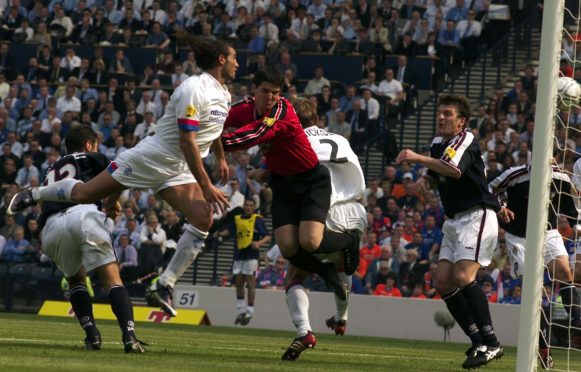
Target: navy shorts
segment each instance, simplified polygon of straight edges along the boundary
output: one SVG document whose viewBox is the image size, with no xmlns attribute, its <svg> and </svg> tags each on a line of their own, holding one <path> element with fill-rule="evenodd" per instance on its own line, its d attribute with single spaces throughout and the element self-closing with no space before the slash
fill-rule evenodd
<svg viewBox="0 0 581 372">
<path fill-rule="evenodd" d="M 330 200 L 332 189 L 330 175 L 328 169 L 319 164 L 312 169 L 300 174 L 292 176 L 283 176 L 272 174 L 270 180 L 270 184 L 273 191 L 272 211 L 273 227 L 275 228 L 286 225 L 299 225 L 301 221 L 315 221 L 325 224 L 326 219 L 330 206 Z"/>
</svg>

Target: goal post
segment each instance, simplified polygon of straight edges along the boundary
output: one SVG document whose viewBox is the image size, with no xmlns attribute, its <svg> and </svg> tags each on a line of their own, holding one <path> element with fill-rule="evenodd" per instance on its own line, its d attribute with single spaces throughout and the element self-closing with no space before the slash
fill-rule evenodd
<svg viewBox="0 0 581 372">
<path fill-rule="evenodd" d="M 538 92 L 536 102 L 535 125 L 533 143 L 531 183 L 529 197 L 526 237 L 525 266 L 520 314 L 516 371 L 521 372 L 528 372 L 536 369 L 540 314 L 540 305 L 544 265 L 543 256 L 549 200 L 549 185 L 551 174 L 551 160 L 553 147 L 554 123 L 556 111 L 557 86 L 564 12 L 564 0 L 552 0 L 544 2 L 541 38 L 540 59 L 538 79 Z"/>
</svg>

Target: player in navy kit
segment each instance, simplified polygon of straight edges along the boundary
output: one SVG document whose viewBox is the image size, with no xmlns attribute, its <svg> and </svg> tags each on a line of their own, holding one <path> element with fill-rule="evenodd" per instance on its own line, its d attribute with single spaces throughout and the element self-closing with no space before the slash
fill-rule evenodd
<svg viewBox="0 0 581 372">
<path fill-rule="evenodd" d="M 237 127 L 235 131 L 222 136 L 223 146 L 226 151 L 242 150 L 260 144 L 271 174 L 269 183 L 273 191 L 272 213 L 275 238 L 283 254 L 295 266 L 320 275 L 342 300 L 347 298 L 347 290 L 337 275 L 335 266 L 331 263 L 323 263 L 312 255 L 313 252 L 324 253 L 339 251 L 345 252 L 345 271 L 351 274 L 355 269 L 354 265 L 358 255 L 358 243 L 353 236 L 346 232 L 340 233 L 325 229 L 325 222 L 330 205 L 331 185 L 328 170 L 320 164 L 289 101 L 279 96 L 283 81 L 282 74 L 269 66 L 257 72 L 253 80 L 255 97 L 233 105 L 224 127 Z"/>
<path fill-rule="evenodd" d="M 550 188 L 551 206 L 548 211 L 546 239 L 543 254 L 544 264 L 551 277 L 560 284 L 559 292 L 565 309 L 570 316 L 570 325 L 575 328 L 581 328 L 581 315 L 580 300 L 573 281 L 574 275 L 569 262 L 569 256 L 561 235 L 558 230 L 559 216 L 565 216 L 570 226 L 574 227 L 577 223 L 577 211 L 573 195 L 575 189 L 568 175 L 561 171 L 557 166 L 552 167 Z M 501 219 L 501 226 L 506 231 L 505 238 L 512 269 L 510 274 L 515 278 L 522 277 L 524 273 L 528 199 L 531 177 L 531 166 L 527 164 L 509 168 L 488 184 L 493 192 L 506 199 L 506 206 L 502 207 L 501 213 L 506 215 L 510 221 L 506 223 Z M 539 356 L 544 368 L 553 368 L 553 362 L 546 339 L 548 326 L 545 315 L 541 315 L 541 330 L 542 334 L 539 338 Z"/>
<path fill-rule="evenodd" d="M 490 361 L 502 357 L 503 349 L 498 342 L 492 324 L 487 298 L 475 279 L 478 270 L 490 264 L 498 233 L 498 222 L 496 214 L 501 209 L 499 203 L 489 190 L 484 171 L 482 156 L 477 140 L 471 132 L 466 129 L 471 110 L 467 98 L 460 96 L 442 96 L 439 101 L 437 117 L 437 136 L 433 139 L 429 156 L 420 155 L 409 149 L 402 150 L 395 161 L 400 162 L 418 163 L 428 168 L 428 172 L 415 183 L 416 190 L 423 193 L 437 187 L 441 197 L 445 212 L 448 218 L 443 227 L 444 236 L 441 247 L 436 277 L 436 288 L 453 316 L 472 342 L 472 347 L 466 352 L 467 358 L 463 364 L 463 368 L 475 368 L 486 364 Z"/>
<path fill-rule="evenodd" d="M 128 293 L 121 280 L 117 260 L 114 253 L 109 229 L 105 225 L 107 216 L 101 210 L 101 201 L 94 204 L 75 204 L 63 202 L 45 202 L 42 206 L 42 214 L 41 221 L 43 250 L 55 263 L 65 276 L 70 288 L 70 299 L 74 312 L 86 334 L 85 344 L 87 349 L 100 349 L 102 344 L 101 337 L 93 316 L 91 299 L 86 284 L 86 273 L 93 270 L 97 273 L 109 298 L 113 312 L 117 318 L 121 330 L 125 353 L 144 353 L 143 343 L 135 337 L 134 328 L 133 308 Z M 97 134 L 89 127 L 80 126 L 71 128 L 65 140 L 68 154 L 54 163 L 47 173 L 45 186 L 64 179 L 73 179 L 86 182 L 95 177 L 109 165 L 108 159 L 97 151 Z M 117 200 L 119 195 L 109 197 L 106 207 L 107 215 L 112 217 L 119 212 Z"/>
</svg>

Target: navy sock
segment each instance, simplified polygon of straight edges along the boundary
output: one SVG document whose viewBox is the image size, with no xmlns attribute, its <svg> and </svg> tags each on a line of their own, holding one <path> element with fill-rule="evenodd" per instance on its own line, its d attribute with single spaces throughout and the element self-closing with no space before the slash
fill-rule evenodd
<svg viewBox="0 0 581 372">
<path fill-rule="evenodd" d="M 548 321 L 547 320 L 550 313 L 550 309 L 548 308 L 543 307 L 541 310 L 540 319 L 540 324 L 539 345 L 539 349 L 546 349 L 548 348 L 547 337 Z"/>
<path fill-rule="evenodd" d="M 572 320 L 577 320 L 581 319 L 581 312 L 579 296 L 575 287 L 572 283 L 564 283 L 559 292 L 562 298 L 564 307 L 567 312 Z"/>
<path fill-rule="evenodd" d="M 475 280 L 461 290 L 465 298 L 471 313 L 481 333 L 484 343 L 488 346 L 497 347 L 498 343 L 492 324 L 488 301 L 482 289 Z"/>
<path fill-rule="evenodd" d="M 296 267 L 304 270 L 311 273 L 315 273 L 319 275 L 324 274 L 325 268 L 321 261 L 312 254 L 303 250 L 302 248 L 299 248 L 296 254 L 291 257 L 288 257 L 288 260 Z"/>
<path fill-rule="evenodd" d="M 344 232 L 342 233 L 332 231 L 328 229 L 325 229 L 323 237 L 318 249 L 317 248 L 317 253 L 327 253 L 340 252 L 347 248 L 351 247 L 353 244 L 353 237 L 349 234 Z"/>
<path fill-rule="evenodd" d="M 97 331 L 92 309 L 92 302 L 86 285 L 82 284 L 77 284 L 72 287 L 69 292 L 69 299 L 79 323 L 88 336 L 92 335 Z"/>
<path fill-rule="evenodd" d="M 468 306 L 466 299 L 463 295 L 461 290 L 457 288 L 451 292 L 442 296 L 442 298 L 445 302 L 448 309 L 466 335 L 471 339 L 472 345 L 477 346 L 482 344 L 482 338 L 477 325 Z"/>
<path fill-rule="evenodd" d="M 123 286 L 114 286 L 109 291 L 109 297 L 112 310 L 115 315 L 124 336 L 127 335 L 133 334 L 135 325 L 134 320 L 133 307 L 127 289 Z"/>
</svg>

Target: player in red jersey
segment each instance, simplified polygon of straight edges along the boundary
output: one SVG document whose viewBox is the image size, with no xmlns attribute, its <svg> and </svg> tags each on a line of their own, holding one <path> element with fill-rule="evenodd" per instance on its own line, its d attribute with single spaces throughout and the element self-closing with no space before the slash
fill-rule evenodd
<svg viewBox="0 0 581 372">
<path fill-rule="evenodd" d="M 345 253 L 345 271 L 349 275 L 353 272 L 358 253 L 358 241 L 348 232 L 340 233 L 325 229 L 325 221 L 330 205 L 331 186 L 329 172 L 325 167 L 320 165 L 318 159 L 290 102 L 285 98 L 279 96 L 283 80 L 282 74 L 273 68 L 268 67 L 257 72 L 254 78 L 254 98 L 241 101 L 232 107 L 224 126 L 239 128 L 221 137 L 225 151 L 243 150 L 260 144 L 271 174 L 269 182 L 273 191 L 272 213 L 275 238 L 283 254 L 294 266 L 320 275 L 342 300 L 347 298 L 347 290 L 337 275 L 335 266 L 331 263 L 323 263 L 311 253 L 330 253 L 340 251 Z"/>
</svg>

